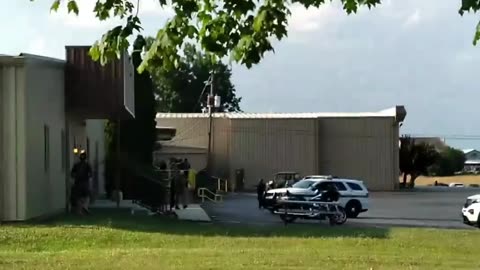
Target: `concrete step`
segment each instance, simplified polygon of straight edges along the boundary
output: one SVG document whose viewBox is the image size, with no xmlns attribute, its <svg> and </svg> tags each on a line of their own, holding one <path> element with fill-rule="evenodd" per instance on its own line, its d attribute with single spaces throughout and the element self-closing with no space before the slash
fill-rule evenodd
<svg viewBox="0 0 480 270">
<path fill-rule="evenodd" d="M 210 222 L 211 220 L 207 213 L 204 210 L 199 204 L 191 204 L 185 209 L 176 209 L 175 212 L 179 220 L 197 221 L 206 222 Z"/>
</svg>

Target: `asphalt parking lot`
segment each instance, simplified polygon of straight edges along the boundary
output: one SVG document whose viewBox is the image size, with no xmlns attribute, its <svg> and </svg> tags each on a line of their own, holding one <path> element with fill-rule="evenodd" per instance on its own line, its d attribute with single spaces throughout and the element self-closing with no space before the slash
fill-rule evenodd
<svg viewBox="0 0 480 270">
<path fill-rule="evenodd" d="M 467 196 L 480 193 L 480 189 L 460 188 L 441 188 L 437 189 L 431 188 L 425 188 L 412 192 L 372 192 L 370 195 L 370 208 L 368 212 L 360 214 L 359 218 L 347 220 L 347 224 L 351 225 L 374 226 L 397 226 L 420 227 L 473 229 L 471 227 L 463 224 L 460 213 Z M 258 209 L 256 195 L 247 193 L 234 193 L 225 197 L 223 203 L 206 203 L 202 206 L 214 222 L 262 225 L 283 224 L 278 216 L 274 215 L 267 211 Z M 311 221 L 298 221 L 301 222 L 313 222 Z"/>
</svg>

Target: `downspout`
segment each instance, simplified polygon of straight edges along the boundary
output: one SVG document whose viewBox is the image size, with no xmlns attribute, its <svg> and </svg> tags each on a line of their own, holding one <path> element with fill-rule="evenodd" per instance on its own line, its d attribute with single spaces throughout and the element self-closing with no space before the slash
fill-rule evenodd
<svg viewBox="0 0 480 270">
<path fill-rule="evenodd" d="M 70 149 L 71 151 L 70 144 L 70 127 L 69 116 L 65 107 L 65 136 L 64 146 L 63 152 L 64 150 L 65 160 L 61 161 L 66 163 L 64 165 L 65 167 L 65 200 L 66 198 L 65 205 L 65 212 L 67 213 L 69 212 L 70 204 L 70 179 L 69 175 L 70 169 Z"/>
<path fill-rule="evenodd" d="M 18 197 L 19 187 L 18 182 L 19 184 L 18 177 L 18 134 L 18 113 L 17 115 L 18 109 L 18 103 L 17 74 L 17 70 L 15 66 L 14 73 L 14 82 L 13 80 L 15 94 L 14 96 L 15 102 L 15 106 L 14 104 L 15 110 L 15 142 L 15 193 L 16 191 L 15 198 L 15 219 L 18 220 L 18 212 L 19 202 Z"/>
<path fill-rule="evenodd" d="M 0 225 L 4 219 L 4 202 L 5 198 L 4 193 L 4 157 L 3 138 L 4 134 L 3 133 L 3 117 L 4 113 L 3 110 L 4 106 L 3 104 L 4 100 L 3 95 L 3 86 L 4 85 L 0 84 Z M 3 68 L 4 67 L 0 66 L 0 76 L 1 80 L 0 81 L 3 81 Z"/>
<path fill-rule="evenodd" d="M 314 167 L 313 167 L 316 174 L 320 174 L 319 169 L 319 156 L 321 151 L 319 148 L 319 134 L 320 134 L 319 130 L 319 126 L 318 122 L 319 120 L 320 119 L 316 118 L 312 121 L 314 121 L 314 157 L 313 161 L 314 163 Z"/>
</svg>

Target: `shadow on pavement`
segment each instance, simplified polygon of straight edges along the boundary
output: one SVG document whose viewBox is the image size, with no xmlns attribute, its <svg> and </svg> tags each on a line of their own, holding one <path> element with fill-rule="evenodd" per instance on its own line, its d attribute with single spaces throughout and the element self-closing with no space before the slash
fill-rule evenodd
<svg viewBox="0 0 480 270">
<path fill-rule="evenodd" d="M 252 225 L 200 223 L 196 222 L 181 221 L 171 218 L 159 216 L 139 215 L 131 215 L 129 210 L 123 209 L 95 209 L 91 216 L 80 217 L 72 215 L 64 215 L 41 222 L 32 222 L 22 225 L 36 226 L 57 227 L 61 228 L 70 227 L 101 227 L 139 232 L 197 236 L 259 237 L 300 237 L 317 238 L 336 237 L 363 238 L 389 238 L 389 228 L 352 228 L 345 226 L 320 226 L 317 224 L 290 224 L 287 226 L 266 226 L 260 227 Z"/>
</svg>

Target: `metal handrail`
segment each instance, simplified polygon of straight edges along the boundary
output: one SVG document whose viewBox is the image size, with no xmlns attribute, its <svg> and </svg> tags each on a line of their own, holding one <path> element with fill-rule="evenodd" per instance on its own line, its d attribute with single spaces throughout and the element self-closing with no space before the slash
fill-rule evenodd
<svg viewBox="0 0 480 270">
<path fill-rule="evenodd" d="M 217 202 L 217 197 L 221 203 L 222 200 L 223 202 L 223 196 L 219 194 L 213 192 L 206 188 L 199 188 L 197 192 L 198 198 L 199 196 L 202 200 L 203 203 L 205 200 L 205 198 L 213 202 Z M 209 196 L 208 195 L 213 195 L 213 199 Z"/>
</svg>

